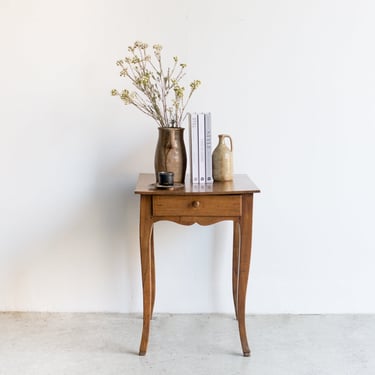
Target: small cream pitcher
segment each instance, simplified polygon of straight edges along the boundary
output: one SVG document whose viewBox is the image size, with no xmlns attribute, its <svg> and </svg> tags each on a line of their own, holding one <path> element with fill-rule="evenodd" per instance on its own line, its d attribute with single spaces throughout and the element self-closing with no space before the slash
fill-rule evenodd
<svg viewBox="0 0 375 375">
<path fill-rule="evenodd" d="M 213 153 L 212 157 L 213 171 L 213 175 L 214 181 L 233 181 L 233 145 L 232 140 L 230 136 L 225 134 L 219 134 L 219 142 Z M 228 139 L 230 144 L 230 149 L 224 140 Z"/>
</svg>

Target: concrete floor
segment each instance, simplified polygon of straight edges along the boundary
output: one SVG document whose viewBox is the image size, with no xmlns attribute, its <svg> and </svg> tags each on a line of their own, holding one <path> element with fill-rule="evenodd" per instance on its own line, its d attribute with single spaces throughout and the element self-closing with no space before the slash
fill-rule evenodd
<svg viewBox="0 0 375 375">
<path fill-rule="evenodd" d="M 137 354 L 142 325 L 141 316 L 120 314 L 60 314 L 38 313 L 0 313 L 0 375 L 89 374 L 127 374 L 220 375 L 250 374 L 259 375 L 375 375 L 375 315 L 251 315 L 247 317 L 248 336 L 252 354 L 250 358 L 242 357 L 236 321 L 230 315 L 157 315 L 152 322 L 148 354 L 141 358 Z"/>
</svg>

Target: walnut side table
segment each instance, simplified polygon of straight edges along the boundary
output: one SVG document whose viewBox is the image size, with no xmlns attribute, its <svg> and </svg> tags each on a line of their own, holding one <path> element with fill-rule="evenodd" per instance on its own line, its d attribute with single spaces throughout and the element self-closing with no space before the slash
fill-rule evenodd
<svg viewBox="0 0 375 375">
<path fill-rule="evenodd" d="M 155 189 L 155 174 L 140 174 L 138 180 L 135 193 L 140 195 L 140 224 L 139 228 L 143 294 L 143 328 L 140 346 L 139 355 L 145 355 L 147 350 L 151 318 L 153 313 L 155 298 L 155 274 L 153 224 L 158 221 L 165 220 L 184 225 L 191 225 L 195 223 L 202 225 L 208 225 L 227 220 L 233 221 L 233 246 L 232 285 L 234 308 L 239 327 L 239 333 L 244 356 L 250 356 L 250 351 L 247 340 L 245 321 L 245 313 L 246 293 L 249 273 L 251 252 L 252 228 L 253 194 L 261 192 L 246 175 L 235 175 L 232 182 L 215 182 L 210 185 L 193 185 L 188 182 L 181 189 Z"/>
</svg>

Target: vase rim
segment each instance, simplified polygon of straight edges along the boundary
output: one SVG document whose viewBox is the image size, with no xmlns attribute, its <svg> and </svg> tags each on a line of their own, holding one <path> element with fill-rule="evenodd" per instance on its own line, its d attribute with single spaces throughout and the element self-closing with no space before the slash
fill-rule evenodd
<svg viewBox="0 0 375 375">
<path fill-rule="evenodd" d="M 175 130 L 183 130 L 186 128 L 182 127 L 163 127 L 159 126 L 158 129 L 162 129 Z"/>
</svg>

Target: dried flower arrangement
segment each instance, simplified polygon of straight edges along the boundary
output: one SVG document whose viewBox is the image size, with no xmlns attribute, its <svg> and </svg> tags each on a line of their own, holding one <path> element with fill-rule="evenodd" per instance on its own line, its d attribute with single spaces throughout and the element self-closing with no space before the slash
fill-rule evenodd
<svg viewBox="0 0 375 375">
<path fill-rule="evenodd" d="M 193 93 L 201 83 L 199 80 L 195 80 L 190 83 L 190 88 L 187 96 L 185 93 L 185 87 L 181 85 L 181 80 L 185 75 L 186 64 L 180 63 L 177 56 L 173 57 L 173 64 L 171 68 L 164 69 L 162 59 L 162 46 L 157 44 L 152 47 L 153 51 L 153 55 L 148 54 L 148 44 L 136 40 L 133 46 L 127 47 L 132 56 L 125 57 L 123 60 L 117 60 L 117 66 L 121 67 L 120 76 L 128 78 L 136 89 L 135 91 L 131 91 L 124 89 L 120 92 L 115 89 L 112 90 L 112 96 L 119 96 L 123 103 L 127 105 L 131 104 L 147 115 L 153 118 L 160 127 L 181 127 L 187 105 Z"/>
</svg>

